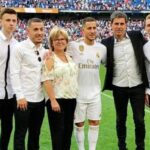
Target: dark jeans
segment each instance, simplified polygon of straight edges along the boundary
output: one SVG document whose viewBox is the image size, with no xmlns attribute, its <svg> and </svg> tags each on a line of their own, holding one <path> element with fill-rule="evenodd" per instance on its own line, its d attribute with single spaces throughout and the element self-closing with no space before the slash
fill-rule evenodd
<svg viewBox="0 0 150 150">
<path fill-rule="evenodd" d="M 115 104 L 116 112 L 116 125 L 118 140 L 118 145 L 120 150 L 126 150 L 126 141 L 125 143 L 126 137 L 126 122 L 127 112 L 128 100 L 130 100 L 131 106 L 133 113 L 133 117 L 135 125 L 135 138 L 136 146 L 137 144 L 136 150 L 144 150 L 145 129 L 144 116 L 145 115 L 144 110 L 145 105 L 144 104 L 145 88 L 141 85 L 131 88 L 126 87 L 124 88 L 114 86 L 113 91 L 114 100 Z"/>
<path fill-rule="evenodd" d="M 76 105 L 76 100 L 74 99 L 57 99 L 58 102 L 61 108 L 61 112 L 56 112 L 52 111 L 50 101 L 49 99 L 46 104 L 47 108 L 49 124 L 51 133 L 52 143 L 53 150 L 70 150 L 73 127 L 74 113 Z"/>
<path fill-rule="evenodd" d="M 15 114 L 15 125 L 14 142 L 14 150 L 25 150 L 25 136 L 28 129 L 28 142 L 27 149 L 30 150 L 39 150 L 39 143 L 40 131 L 44 116 L 44 113 L 45 101 L 41 101 L 43 102 L 34 103 L 28 102 L 28 109 L 25 111 L 21 111 L 20 109 L 16 109 Z"/>
<path fill-rule="evenodd" d="M 4 99 L 0 100 L 0 112 L 1 128 L 0 144 L 0 150 L 8 150 L 8 146 L 11 133 L 13 126 L 13 115 L 15 108 L 16 103 L 16 99 L 14 98 L 10 99 Z"/>
</svg>

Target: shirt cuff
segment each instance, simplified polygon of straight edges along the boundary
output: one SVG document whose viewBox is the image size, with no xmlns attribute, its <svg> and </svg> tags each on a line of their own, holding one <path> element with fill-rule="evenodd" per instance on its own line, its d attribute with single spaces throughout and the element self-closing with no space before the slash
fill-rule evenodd
<svg viewBox="0 0 150 150">
<path fill-rule="evenodd" d="M 146 88 L 146 94 L 150 95 L 150 88 Z"/>
<path fill-rule="evenodd" d="M 24 99 L 25 98 L 23 94 L 16 94 L 17 100 L 17 101 L 21 99 Z"/>
</svg>

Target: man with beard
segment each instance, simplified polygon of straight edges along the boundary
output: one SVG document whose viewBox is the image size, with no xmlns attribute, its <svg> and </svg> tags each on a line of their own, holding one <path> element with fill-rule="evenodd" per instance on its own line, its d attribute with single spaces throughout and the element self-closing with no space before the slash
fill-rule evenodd
<svg viewBox="0 0 150 150">
<path fill-rule="evenodd" d="M 41 77 L 42 59 L 45 52 L 45 50 L 42 46 L 42 44 L 44 33 L 44 24 L 42 20 L 38 18 L 33 18 L 28 21 L 27 28 L 28 39 L 22 42 L 21 42 L 14 47 L 13 52 L 11 56 L 11 74 L 12 86 L 16 95 L 17 100 L 17 104 L 15 114 L 15 122 L 14 145 L 14 149 L 17 150 L 25 150 L 25 137 L 27 130 L 28 132 L 28 140 L 27 149 L 30 150 L 38 150 L 39 148 L 39 141 L 40 131 L 44 115 L 44 104 L 45 106 L 44 97 L 42 92 L 41 81 Z"/>
</svg>

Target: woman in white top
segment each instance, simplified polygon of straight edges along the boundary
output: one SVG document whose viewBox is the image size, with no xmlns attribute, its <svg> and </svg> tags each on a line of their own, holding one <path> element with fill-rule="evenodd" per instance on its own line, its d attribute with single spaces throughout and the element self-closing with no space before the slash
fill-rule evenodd
<svg viewBox="0 0 150 150">
<path fill-rule="evenodd" d="M 54 27 L 50 32 L 49 39 L 50 45 L 52 49 L 53 53 L 53 54 L 49 59 L 45 61 L 43 68 L 42 77 L 42 81 L 44 84 L 45 89 L 47 94 L 49 98 L 46 104 L 47 108 L 49 122 L 51 134 L 53 150 L 70 150 L 71 143 L 71 139 L 73 128 L 73 121 L 75 108 L 76 104 L 77 88 L 77 82 L 78 68 L 77 66 L 69 56 L 65 53 L 68 42 L 68 36 L 67 32 L 63 29 L 58 27 Z"/>
</svg>

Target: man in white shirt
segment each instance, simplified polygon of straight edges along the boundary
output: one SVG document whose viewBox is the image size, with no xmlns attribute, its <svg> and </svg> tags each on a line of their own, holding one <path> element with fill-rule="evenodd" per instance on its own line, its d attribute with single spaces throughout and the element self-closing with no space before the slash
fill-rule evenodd
<svg viewBox="0 0 150 150">
<path fill-rule="evenodd" d="M 132 31 L 128 32 L 126 31 L 127 25 L 127 15 L 120 11 L 114 11 L 111 16 L 111 27 L 114 35 L 106 39 L 102 40 L 102 42 L 107 48 L 107 59 L 106 66 L 107 68 L 105 80 L 104 89 L 111 90 L 113 91 L 114 100 L 116 112 L 116 126 L 118 141 L 119 150 L 127 150 L 126 143 L 126 128 L 127 108 L 129 100 L 130 100 L 132 111 L 133 109 L 133 117 L 135 125 L 135 136 L 136 150 L 145 150 L 145 145 L 144 141 L 145 137 L 144 108 L 145 88 L 148 87 L 148 83 L 144 59 L 143 46 L 146 42 L 143 36 L 140 31 Z"/>
<path fill-rule="evenodd" d="M 146 64 L 147 78 L 148 76 L 149 87 L 147 88 L 146 89 L 145 103 L 149 108 L 150 106 L 150 39 L 144 46 L 143 50 L 144 49 L 145 60 L 146 58 L 145 62 Z"/>
<path fill-rule="evenodd" d="M 42 59 L 45 52 L 45 50 L 42 46 L 42 44 L 44 33 L 44 24 L 42 20 L 38 18 L 33 18 L 28 21 L 27 28 L 28 39 L 22 42 L 21 42 L 14 47 L 13 52 L 11 56 L 11 76 L 12 86 L 16 95 L 17 101 L 17 107 L 15 113 L 15 122 L 14 145 L 14 149 L 17 150 L 25 150 L 25 136 L 28 129 L 28 144 L 27 149 L 30 150 L 38 150 L 39 148 L 39 141 L 40 131 L 44 115 L 44 104 L 45 106 L 44 98 L 41 85 L 41 77 Z"/>
<path fill-rule="evenodd" d="M 99 68 L 102 61 L 104 62 L 106 57 L 106 47 L 103 45 L 95 41 L 96 37 L 96 32 L 97 26 L 96 21 L 94 18 L 88 17 L 83 20 L 83 34 L 84 34 L 83 38 L 78 41 L 71 42 L 67 50 L 68 53 L 78 65 L 79 69 L 78 80 L 79 89 L 77 99 L 77 104 L 75 114 L 75 135 L 79 150 L 84 150 L 84 125 L 85 119 L 88 119 L 89 123 L 88 139 L 89 143 L 89 150 L 95 150 L 98 137 L 99 129 L 99 121 L 101 118 L 101 87 L 99 75 Z"/>
<path fill-rule="evenodd" d="M 12 122 L 14 110 L 15 105 L 16 101 L 12 87 L 10 81 L 10 73 L 9 60 L 10 54 L 12 51 L 12 49 L 17 42 L 13 37 L 13 33 L 16 29 L 17 21 L 17 14 L 15 10 L 8 8 L 4 9 L 3 9 L 0 15 L 1 30 L 0 31 L 0 114 L 1 128 L 0 145 L 0 149 L 3 150 L 7 150 L 12 129 Z"/>
</svg>

